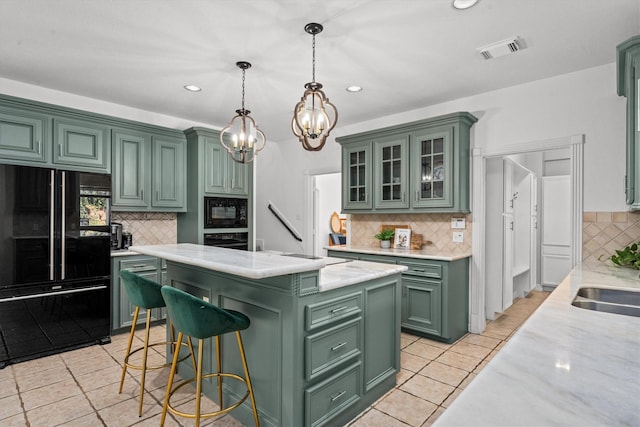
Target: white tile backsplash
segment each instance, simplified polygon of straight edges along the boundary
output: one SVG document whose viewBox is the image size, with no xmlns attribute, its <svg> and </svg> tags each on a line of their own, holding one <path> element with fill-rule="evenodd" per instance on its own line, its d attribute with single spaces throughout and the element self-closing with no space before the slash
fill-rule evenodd
<svg viewBox="0 0 640 427">
<path fill-rule="evenodd" d="M 118 222 L 123 224 L 123 231 L 131 233 L 133 238 L 133 245 L 173 244 L 177 243 L 177 213 L 171 213 L 123 212 L 113 212 L 111 218 L 112 222 Z"/>
</svg>

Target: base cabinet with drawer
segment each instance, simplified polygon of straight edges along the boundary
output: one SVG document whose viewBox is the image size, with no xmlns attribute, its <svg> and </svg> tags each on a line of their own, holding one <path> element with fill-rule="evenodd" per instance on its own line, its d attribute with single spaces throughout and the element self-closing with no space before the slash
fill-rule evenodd
<svg viewBox="0 0 640 427">
<path fill-rule="evenodd" d="M 314 271 L 260 279 L 249 279 L 168 261 L 167 273 L 170 285 L 225 308 L 240 311 L 251 319 L 251 327 L 241 332 L 262 426 L 305 427 L 341 426 L 346 424 L 396 385 L 396 375 L 400 369 L 400 273 L 325 291 L 318 292 L 319 272 Z M 224 372 L 242 373 L 242 367 L 232 333 L 221 336 Z M 246 402 L 231 414 L 245 425 L 253 425 L 251 407 Z M 215 368 L 215 343 L 210 339 L 205 341 L 205 357 L 204 370 Z M 232 400 L 243 395 L 246 389 L 240 384 L 225 381 L 223 392 Z M 218 394 L 215 380 L 207 380 L 203 385 L 204 393 L 216 402 Z M 179 366 L 183 376 L 190 377 L 193 367 L 185 361 Z"/>
<path fill-rule="evenodd" d="M 135 310 L 135 306 L 131 302 L 118 273 L 123 270 L 127 270 L 149 279 L 157 283 L 166 284 L 166 265 L 165 261 L 152 256 L 140 255 L 121 255 L 112 257 L 112 331 L 115 333 L 127 332 L 130 330 Z M 151 321 L 161 321 L 166 318 L 166 308 L 156 308 L 151 310 Z M 137 325 L 146 323 L 147 309 L 140 309 Z"/>
<path fill-rule="evenodd" d="M 465 258 L 448 261 L 405 257 L 395 254 L 383 255 L 328 249 L 328 256 L 333 257 L 368 261 L 393 263 L 407 266 L 408 270 L 402 274 L 401 297 L 401 326 L 403 330 L 413 333 L 449 343 L 456 341 L 468 332 L 469 288 L 469 258 Z"/>
</svg>

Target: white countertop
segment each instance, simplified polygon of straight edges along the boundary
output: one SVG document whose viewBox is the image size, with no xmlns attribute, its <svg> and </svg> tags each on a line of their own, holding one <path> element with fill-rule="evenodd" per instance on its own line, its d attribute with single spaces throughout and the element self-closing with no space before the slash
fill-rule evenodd
<svg viewBox="0 0 640 427">
<path fill-rule="evenodd" d="M 471 257 L 471 253 L 455 253 L 438 250 L 432 247 L 424 247 L 419 250 L 396 249 L 392 248 L 387 249 L 383 249 L 379 247 L 343 245 L 338 245 L 334 246 L 328 246 L 324 248 L 330 250 L 347 252 L 362 253 L 377 255 L 395 256 L 402 257 L 447 261 L 451 261 Z"/>
<path fill-rule="evenodd" d="M 181 244 L 174 244 L 139 246 L 132 246 L 129 250 L 140 253 L 154 256 L 168 260 L 252 279 L 259 279 L 322 269 L 326 264 L 325 259 L 308 259 L 277 255 L 265 252 L 252 252 L 186 243 Z"/>
<path fill-rule="evenodd" d="M 324 291 L 386 276 L 406 270 L 405 266 L 330 258 L 311 259 L 288 256 L 283 253 L 273 252 L 251 252 L 192 244 L 169 244 L 165 245 L 131 246 L 130 252 L 155 256 L 168 260 L 253 279 L 258 279 L 302 272 L 320 270 L 319 290 Z"/>
<path fill-rule="evenodd" d="M 639 271 L 603 266 L 597 269 L 587 269 L 579 266 L 567 277 L 440 417 L 435 424 L 440 426 L 640 426 L 640 318 L 593 311 L 572 306 L 571 303 L 579 287 L 589 286 L 640 289 Z"/>
</svg>

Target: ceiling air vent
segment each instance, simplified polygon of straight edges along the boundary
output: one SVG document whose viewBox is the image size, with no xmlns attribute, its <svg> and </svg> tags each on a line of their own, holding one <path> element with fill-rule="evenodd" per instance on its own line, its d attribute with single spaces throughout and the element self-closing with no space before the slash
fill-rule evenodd
<svg viewBox="0 0 640 427">
<path fill-rule="evenodd" d="M 508 39 L 494 43 L 481 47 L 477 49 L 485 60 L 487 60 L 514 53 L 520 50 L 522 46 L 517 37 L 513 37 L 515 38 Z"/>
</svg>

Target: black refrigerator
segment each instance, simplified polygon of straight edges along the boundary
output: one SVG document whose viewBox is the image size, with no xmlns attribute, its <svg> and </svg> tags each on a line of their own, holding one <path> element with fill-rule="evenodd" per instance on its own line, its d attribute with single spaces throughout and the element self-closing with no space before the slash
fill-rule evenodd
<svg viewBox="0 0 640 427">
<path fill-rule="evenodd" d="M 110 342 L 110 294 L 110 212 L 111 182 L 110 175 L 0 164 L 0 369 L 6 365 L 93 344 Z"/>
</svg>

